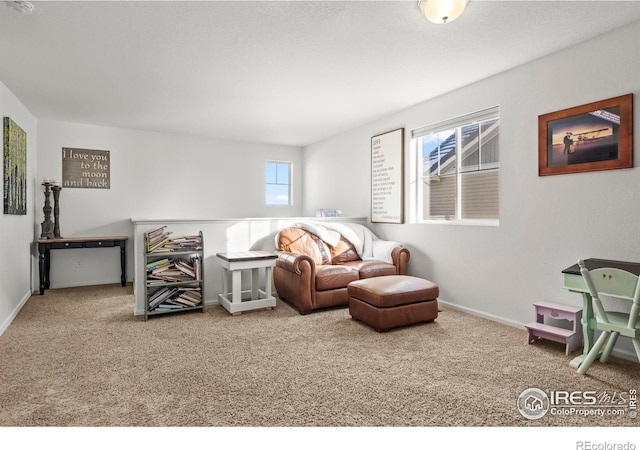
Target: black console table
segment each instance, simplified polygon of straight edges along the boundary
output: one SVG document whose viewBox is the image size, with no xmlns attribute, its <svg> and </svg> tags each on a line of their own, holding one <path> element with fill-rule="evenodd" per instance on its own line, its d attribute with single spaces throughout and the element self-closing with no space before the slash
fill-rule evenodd
<svg viewBox="0 0 640 450">
<path fill-rule="evenodd" d="M 41 239 L 37 241 L 39 256 L 39 283 L 40 295 L 44 294 L 45 289 L 49 289 L 50 285 L 50 269 L 51 265 L 50 250 L 55 249 L 99 248 L 105 248 L 120 247 L 121 281 L 121 286 L 126 286 L 126 248 L 127 236 L 105 236 L 101 237 L 83 237 L 52 239 Z"/>
</svg>

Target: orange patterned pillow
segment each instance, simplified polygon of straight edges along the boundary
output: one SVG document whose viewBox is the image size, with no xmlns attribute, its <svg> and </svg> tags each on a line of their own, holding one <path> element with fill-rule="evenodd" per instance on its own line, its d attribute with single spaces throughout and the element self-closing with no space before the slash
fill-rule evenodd
<svg viewBox="0 0 640 450">
<path fill-rule="evenodd" d="M 342 264 L 346 262 L 361 260 L 355 249 L 352 243 L 347 240 L 341 235 L 339 243 L 334 247 L 330 247 L 332 260 L 332 264 Z"/>
<path fill-rule="evenodd" d="M 331 253 L 327 244 L 315 235 L 309 232 L 299 228 L 287 228 L 280 231 L 278 238 L 278 250 L 284 252 L 303 254 L 308 256 L 318 265 L 331 264 Z"/>
</svg>

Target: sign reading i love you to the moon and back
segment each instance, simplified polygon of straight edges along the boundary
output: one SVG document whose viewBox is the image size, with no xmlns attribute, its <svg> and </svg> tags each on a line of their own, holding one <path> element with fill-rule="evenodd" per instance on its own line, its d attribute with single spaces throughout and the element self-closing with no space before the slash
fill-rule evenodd
<svg viewBox="0 0 640 450">
<path fill-rule="evenodd" d="M 81 188 L 104 189 L 110 189 L 110 152 L 102 150 L 95 150 L 72 148 L 62 148 L 62 188 Z"/>
</svg>

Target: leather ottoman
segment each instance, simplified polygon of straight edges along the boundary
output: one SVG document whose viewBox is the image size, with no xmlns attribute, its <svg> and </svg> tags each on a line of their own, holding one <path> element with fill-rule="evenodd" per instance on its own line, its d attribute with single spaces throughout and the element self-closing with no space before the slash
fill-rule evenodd
<svg viewBox="0 0 640 450">
<path fill-rule="evenodd" d="M 439 287 L 431 281 L 415 277 L 403 275 L 391 275 L 358 280 L 350 283 L 347 288 L 349 299 L 349 311 L 353 319 L 363 322 L 378 331 L 384 331 L 408 325 L 434 321 L 438 315 L 438 303 Z"/>
</svg>

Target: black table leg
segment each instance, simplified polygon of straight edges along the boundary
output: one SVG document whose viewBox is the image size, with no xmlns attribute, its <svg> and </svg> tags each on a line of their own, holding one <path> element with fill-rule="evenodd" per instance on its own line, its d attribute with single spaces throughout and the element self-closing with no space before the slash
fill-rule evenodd
<svg viewBox="0 0 640 450">
<path fill-rule="evenodd" d="M 43 249 L 39 249 L 39 287 L 40 295 L 43 295 L 45 290 L 45 250 Z"/>
<path fill-rule="evenodd" d="M 45 251 L 45 266 L 44 285 L 45 289 L 49 289 L 50 287 L 50 276 L 51 258 L 51 254 L 50 249 L 47 248 Z"/>
<path fill-rule="evenodd" d="M 120 249 L 121 269 L 121 286 L 126 286 L 126 242 L 121 242 L 120 245 Z"/>
</svg>

